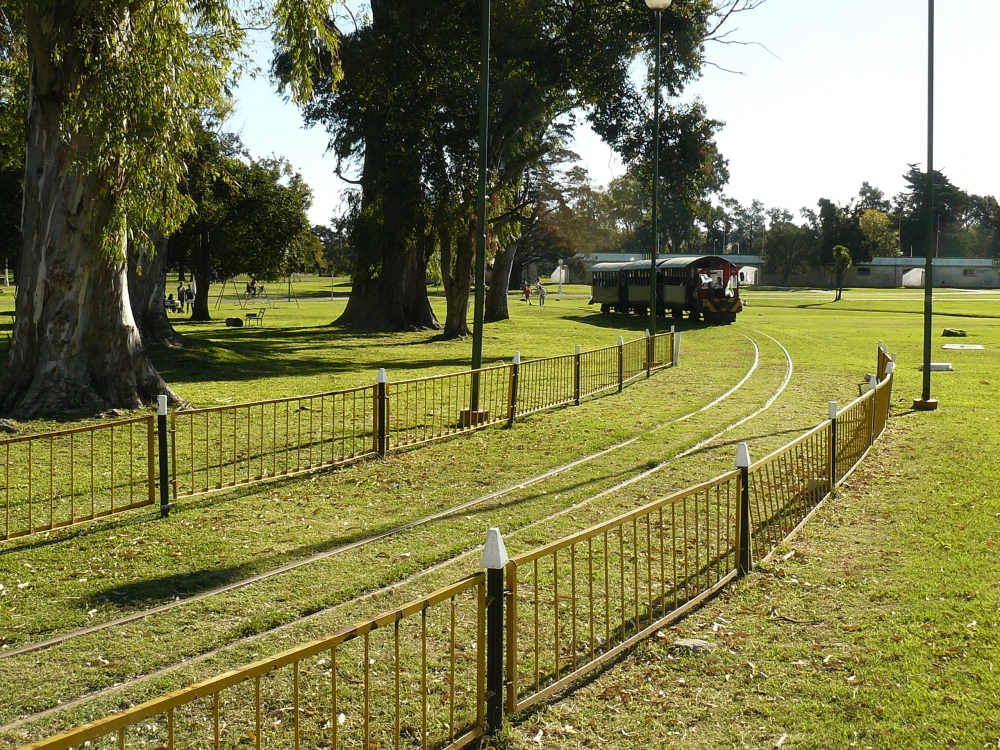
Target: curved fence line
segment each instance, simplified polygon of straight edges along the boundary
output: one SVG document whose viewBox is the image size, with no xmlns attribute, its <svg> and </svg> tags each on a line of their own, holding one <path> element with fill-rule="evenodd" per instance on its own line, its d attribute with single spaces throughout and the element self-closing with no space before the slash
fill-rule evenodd
<svg viewBox="0 0 1000 750">
<path fill-rule="evenodd" d="M 161 515 L 167 515 L 172 501 L 332 467 L 501 423 L 513 425 L 515 417 L 565 405 L 624 386 L 642 375 L 676 364 L 678 334 L 673 331 L 591 351 L 488 367 L 477 370 L 389 382 L 382 371 L 376 385 L 231 405 L 172 411 L 157 428 L 156 417 L 150 416 L 0 440 L 0 541 L 51 530 L 156 503 L 159 482 Z"/>
<path fill-rule="evenodd" d="M 739 468 L 508 560 L 498 533 L 489 535 L 483 571 L 414 602 L 320 639 L 27 746 L 25 750 L 68 750 L 88 742 L 94 748 L 256 745 L 323 747 L 459 748 L 499 726 L 504 710 L 516 712 L 546 699 L 696 607 L 733 580 L 748 573 L 800 527 L 865 455 L 885 428 L 892 391 L 894 362 L 888 359 L 882 379 L 869 392 L 812 429 L 754 464 L 744 447 L 738 453 Z"/>
</svg>

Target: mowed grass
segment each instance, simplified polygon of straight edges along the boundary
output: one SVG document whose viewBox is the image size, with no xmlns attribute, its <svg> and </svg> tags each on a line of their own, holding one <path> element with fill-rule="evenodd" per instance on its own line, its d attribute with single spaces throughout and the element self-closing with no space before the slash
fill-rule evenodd
<svg viewBox="0 0 1000 750">
<path fill-rule="evenodd" d="M 853 326 L 878 332 L 900 355 L 891 425 L 870 456 L 802 531 L 757 572 L 559 702 L 519 718 L 514 746 L 576 748 L 602 743 L 618 747 L 678 746 L 696 748 L 997 747 L 1000 740 L 998 629 L 1000 578 L 995 561 L 1000 500 L 1000 433 L 994 424 L 1000 417 L 996 396 L 1000 376 L 1000 307 L 993 300 L 961 305 L 966 314 L 986 316 L 965 321 L 969 342 L 985 345 L 986 351 L 942 351 L 941 327 L 954 324 L 945 318 L 935 323 L 934 360 L 953 362 L 956 372 L 934 376 L 934 391 L 942 406 L 933 414 L 912 412 L 909 401 L 920 392 L 920 319 L 901 313 L 844 310 L 847 306 L 801 307 L 802 294 L 751 296 L 763 327 L 797 351 L 804 366 L 822 366 Z M 683 635 L 710 640 L 718 648 L 708 655 L 693 655 L 670 648 Z M 853 306 L 886 305 L 887 299 L 846 299 Z M 904 307 L 916 306 L 901 292 L 888 302 Z"/>
<path fill-rule="evenodd" d="M 871 316 L 844 309 L 801 310 L 772 306 L 762 293 L 736 326 L 685 330 L 681 366 L 617 394 L 531 417 L 510 430 L 493 429 L 328 473 L 182 504 L 166 522 L 144 511 L 0 548 L 0 634 L 11 647 L 241 578 L 482 495 L 635 435 L 639 441 L 558 477 L 441 520 L 247 588 L 33 654 L 1 661 L 3 722 L 104 689 L 111 692 L 4 734 L 4 744 L 15 744 L 276 651 L 393 606 L 476 569 L 474 552 L 427 574 L 420 572 L 476 548 L 490 524 L 503 527 L 512 553 L 523 551 L 730 468 L 737 440 L 748 440 L 755 458 L 778 447 L 823 418 L 827 399 L 850 400 L 863 373 L 874 368 L 874 339 L 881 338 L 902 355 L 895 405 L 897 415 L 917 381 L 912 368 L 919 351 L 919 321 L 908 314 Z M 524 352 L 549 346 L 549 340 L 586 343 L 588 335 L 613 340 L 645 327 L 645 320 L 600 315 L 583 300 L 566 300 L 556 309 L 551 296 L 544 310 L 514 305 L 508 343 Z M 758 331 L 771 334 L 789 348 L 796 365 L 790 386 L 771 409 L 701 451 L 622 491 L 570 510 L 603 489 L 672 456 L 760 407 L 781 383 L 786 371 L 783 351 Z M 742 334 L 755 338 L 761 348 L 761 366 L 737 397 L 688 421 L 651 433 L 651 429 L 712 400 L 737 382 L 753 362 L 753 347 Z M 463 343 L 429 341 L 426 333 L 386 337 L 380 356 L 408 365 L 420 359 L 419 350 Z M 542 726 L 545 742 L 584 740 L 569 730 L 560 738 L 544 713 L 527 717 L 521 731 L 534 737 Z M 636 747 L 662 743 L 664 727 L 637 715 Z M 748 604 L 745 632 L 774 624 Z M 313 356 L 323 356 L 322 337 L 346 335 L 318 324 Z M 293 302 L 287 325 L 264 330 L 277 340 L 296 328 Z M 227 329 L 191 325 L 213 351 L 211 331 L 224 338 Z M 289 382 L 276 375 L 274 391 L 299 383 L 293 356 Z M 353 601 L 358 595 L 395 585 L 374 598 Z M 242 384 L 220 383 L 242 401 Z M 755 577 L 737 590 L 754 591 L 764 577 Z M 607 702 L 599 699 L 585 711 L 604 710 Z M 972 339 L 986 343 L 978 322 Z M 628 660 L 601 680 L 630 668 Z M 334 378 L 349 378 L 350 362 Z M 619 734 L 621 746 L 633 746 L 627 734 Z M 614 706 L 620 714 L 636 701 Z M 624 684 L 644 681 L 631 673 Z M 578 731 L 586 722 L 567 719 Z M 701 621 L 699 612 L 681 627 Z M 265 389 L 270 378 L 253 381 Z"/>
</svg>

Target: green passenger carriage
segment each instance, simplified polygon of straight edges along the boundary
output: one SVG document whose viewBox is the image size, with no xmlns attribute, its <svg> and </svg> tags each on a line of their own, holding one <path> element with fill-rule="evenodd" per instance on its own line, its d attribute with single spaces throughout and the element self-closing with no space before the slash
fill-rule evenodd
<svg viewBox="0 0 1000 750">
<path fill-rule="evenodd" d="M 663 316 L 669 311 L 674 318 L 682 318 L 686 312 L 691 320 L 701 319 L 711 323 L 733 323 L 743 306 L 740 296 L 738 267 L 724 258 L 710 255 L 667 255 L 658 260 L 657 267 L 657 314 Z M 609 262 L 599 263 L 592 267 L 592 293 L 591 304 L 599 304 L 602 312 L 648 315 L 650 303 L 650 260 L 627 262 Z"/>
</svg>

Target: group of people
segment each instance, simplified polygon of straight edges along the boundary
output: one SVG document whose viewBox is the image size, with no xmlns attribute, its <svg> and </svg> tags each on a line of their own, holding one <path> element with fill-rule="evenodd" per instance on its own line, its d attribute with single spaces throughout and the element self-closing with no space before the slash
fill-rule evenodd
<svg viewBox="0 0 1000 750">
<path fill-rule="evenodd" d="M 540 277 L 536 277 L 534 287 L 538 300 L 540 306 L 544 306 L 547 293 L 545 288 L 540 281 Z M 521 300 L 531 306 L 532 286 L 525 280 L 522 289 L 522 296 Z"/>
<path fill-rule="evenodd" d="M 172 311 L 180 313 L 192 311 L 193 310 L 196 294 L 196 285 L 192 277 L 191 285 L 185 285 L 184 281 L 180 281 L 177 288 L 177 297 L 175 298 L 173 293 L 170 293 L 165 301 L 165 306 L 168 312 Z"/>
</svg>

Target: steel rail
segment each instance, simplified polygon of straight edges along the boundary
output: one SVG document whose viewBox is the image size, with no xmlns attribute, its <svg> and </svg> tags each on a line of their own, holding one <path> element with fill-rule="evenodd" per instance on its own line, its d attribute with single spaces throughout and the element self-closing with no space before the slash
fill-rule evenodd
<svg viewBox="0 0 1000 750">
<path fill-rule="evenodd" d="M 284 624 L 228 643 L 185 660 L 81 696 L 29 715 L 21 717 L 0 727 L 0 732 L 11 731 L 32 722 L 170 674 L 182 668 L 206 661 L 224 651 L 269 635 L 273 635 L 327 614 L 337 609 L 394 591 L 423 577 L 444 569 L 462 559 L 481 552 L 479 544 L 420 570 L 407 577 Z M 505 489 L 471 502 L 465 506 L 451 508 L 434 515 L 442 516 L 459 511 L 464 507 L 493 498 L 571 469 L 609 452 L 636 442 L 640 435 L 628 440 Z M 585 506 L 633 483 L 634 479 L 629 479 L 564 509 L 538 519 L 510 532 L 507 536 L 522 534 L 540 525 Z M 784 381 L 761 409 L 722 430 L 697 445 L 701 446 L 720 437 L 731 429 L 769 408 L 788 384 L 791 376 L 792 362 L 787 350 L 774 338 L 769 336 L 784 351 L 788 365 Z M 170 608 L 193 602 L 193 597 L 163 605 Z M 678 454 L 663 465 L 690 454 L 697 446 Z M 747 337 L 755 345 L 756 355 L 751 371 L 758 367 L 759 352 L 754 341 Z M 114 625 L 106 623 L 93 628 L 102 630 Z M 727 398 L 739 389 L 735 387 L 725 394 Z M 751 372 L 741 380 L 739 386 L 746 382 Z M 332 550 L 322 554 L 326 557 L 336 553 Z M 395 532 L 391 530 L 384 533 L 380 539 Z M 315 560 L 297 561 L 303 565 Z M 210 592 L 204 592 L 199 598 L 206 598 Z M 87 634 L 80 631 L 74 638 Z M 365 540 L 360 540 L 353 545 L 358 546 Z M 690 414 L 704 410 L 704 406 Z M 712 405 L 722 402 L 717 398 Z M 412 526 L 420 525 L 411 521 Z"/>
<path fill-rule="evenodd" d="M 331 557 L 349 552 L 384 539 L 419 527 L 545 481 L 635 443 L 643 435 L 641 434 L 502 489 L 487 494 L 462 504 L 450 507 L 363 538 L 277 567 L 229 584 L 100 623 L 0 652 L 0 661 L 50 648 L 77 638 L 125 625 L 190 604 L 240 589 Z M 755 362 L 745 377 L 734 387 L 708 405 L 655 428 L 651 432 L 687 419 L 718 404 L 735 393 L 749 378 L 758 367 L 759 351 L 755 342 L 750 339 L 755 349 Z"/>
</svg>

